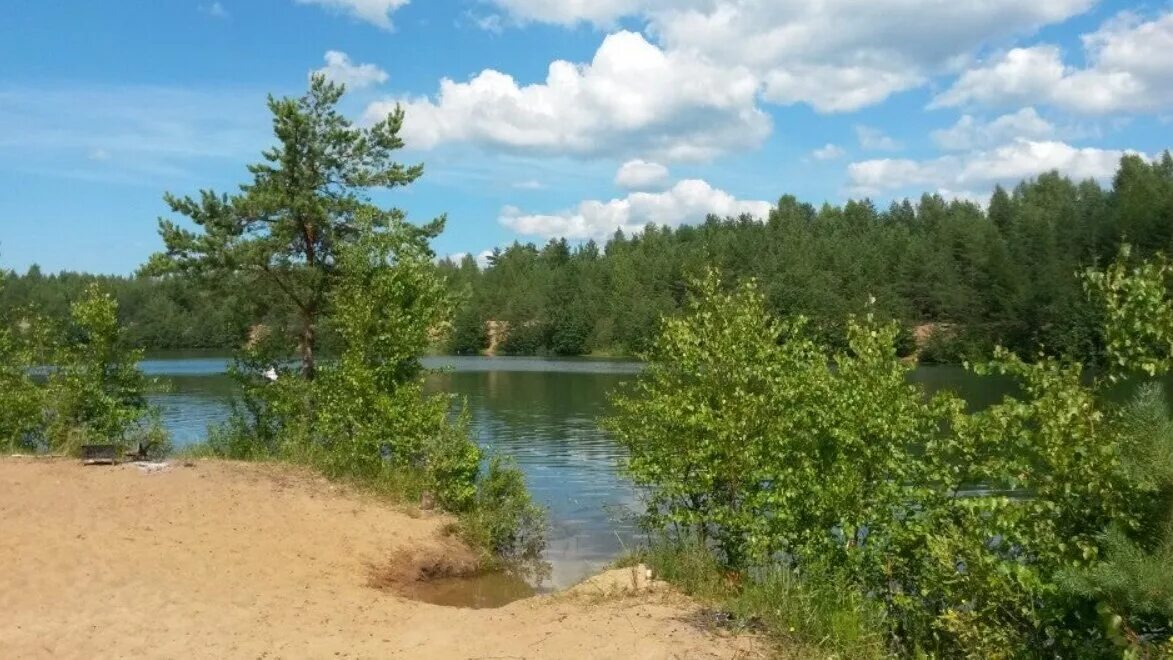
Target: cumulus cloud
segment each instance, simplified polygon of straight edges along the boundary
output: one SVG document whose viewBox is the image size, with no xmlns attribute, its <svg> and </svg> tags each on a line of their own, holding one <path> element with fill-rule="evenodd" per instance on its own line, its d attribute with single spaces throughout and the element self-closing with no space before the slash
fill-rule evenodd
<svg viewBox="0 0 1173 660">
<path fill-rule="evenodd" d="M 633 190 L 646 190 L 663 186 L 669 178 L 669 171 L 667 167 L 658 163 L 645 161 L 640 159 L 635 159 L 626 162 L 620 167 L 615 176 L 615 184 L 621 187 Z"/>
<path fill-rule="evenodd" d="M 575 209 L 553 214 L 526 214 L 515 207 L 504 207 L 498 220 L 504 226 L 522 235 L 544 237 L 563 237 L 571 239 L 604 238 L 619 230 L 629 233 L 640 231 L 649 223 L 672 226 L 702 221 L 708 214 L 728 216 L 747 214 L 764 218 L 772 207 L 769 202 L 739 200 L 727 192 L 714 188 L 703 180 L 681 180 L 666 191 L 655 193 L 639 192 L 605 202 L 594 200 L 583 201 Z"/>
<path fill-rule="evenodd" d="M 317 5 L 331 10 L 348 14 L 354 17 L 390 31 L 393 27 L 390 17 L 396 10 L 408 4 L 410 0 L 295 0 L 298 4 Z"/>
<path fill-rule="evenodd" d="M 771 131 L 770 117 L 756 106 L 757 82 L 748 71 L 738 68 L 720 68 L 685 52 L 665 52 L 634 32 L 620 32 L 607 36 L 589 64 L 553 61 L 544 82 L 521 86 L 510 75 L 487 69 L 465 83 L 444 79 L 435 98 L 393 99 L 372 103 L 365 112 L 368 122 L 382 118 L 401 101 L 407 112 L 403 135 L 409 147 L 426 149 L 447 142 L 466 142 L 518 152 L 584 156 L 616 156 L 646 154 L 665 161 L 704 160 L 732 150 L 757 146 Z"/>
<path fill-rule="evenodd" d="M 811 156 L 815 159 L 821 161 L 826 161 L 838 159 L 845 155 L 845 151 L 841 148 L 834 144 L 829 143 L 822 147 L 811 151 Z"/>
<path fill-rule="evenodd" d="M 720 67 L 748 67 L 761 82 L 766 100 L 776 103 L 807 103 L 822 112 L 852 111 L 881 101 L 894 93 L 917 87 L 933 75 L 952 71 L 984 45 L 1020 35 L 1084 12 L 1094 5 L 1094 0 L 986 0 L 982 2 L 910 2 L 906 0 L 823 0 L 817 3 L 780 3 L 773 0 L 571 0 L 556 3 L 542 0 L 492 0 L 518 22 L 539 21 L 568 25 L 583 21 L 606 27 L 625 16 L 646 20 L 647 29 L 667 51 L 693 52 Z"/>
<path fill-rule="evenodd" d="M 1123 155 L 1137 152 L 1092 148 L 1079 148 L 1059 141 L 1037 141 L 1018 139 L 1012 143 L 988 150 L 981 150 L 961 155 L 950 155 L 928 160 L 894 159 L 878 159 L 853 163 L 848 166 L 848 177 L 856 194 L 876 194 L 881 192 L 916 187 L 928 187 L 951 190 L 970 190 L 983 187 L 991 187 L 996 183 L 1009 183 L 1055 170 L 1076 179 L 1093 178 L 1104 181 L 1113 175 Z"/>
<path fill-rule="evenodd" d="M 1059 47 L 1046 44 L 1012 49 L 993 60 L 964 72 L 950 88 L 935 98 L 930 107 L 950 107 L 976 103 L 998 105 L 1047 102 L 1073 111 L 1095 114 L 1125 111 L 1140 112 L 1173 109 L 1173 21 L 1173 10 L 1146 22 L 1132 13 L 1123 13 L 1082 38 L 1086 67 L 1080 68 L 1065 65 Z"/>
<path fill-rule="evenodd" d="M 471 255 L 480 269 L 484 269 L 488 267 L 489 263 L 489 259 L 493 254 L 493 250 L 483 250 L 475 255 Z M 436 257 L 435 260 L 437 263 L 446 260 L 458 265 L 462 262 L 464 258 L 470 256 L 470 252 L 455 252 L 442 257 Z"/>
<path fill-rule="evenodd" d="M 952 126 L 946 129 L 932 131 L 931 137 L 936 144 L 943 149 L 954 151 L 964 151 L 999 144 L 1004 144 L 1018 138 L 1037 139 L 1047 138 L 1053 135 L 1056 129 L 1052 124 L 1040 116 L 1033 107 L 1026 107 L 1014 113 L 1002 115 L 991 121 L 985 122 L 970 115 L 964 115 Z"/>
<path fill-rule="evenodd" d="M 330 50 L 325 53 L 324 58 L 327 65 L 311 73 L 323 74 L 330 81 L 343 84 L 350 90 L 355 90 L 383 83 L 388 80 L 388 74 L 377 66 L 373 64 L 356 64 L 352 62 L 347 54 L 339 51 Z"/>
<path fill-rule="evenodd" d="M 887 151 L 893 151 L 901 149 L 902 145 L 876 128 L 857 124 L 854 128 L 856 135 L 861 147 L 868 150 Z"/>
<path fill-rule="evenodd" d="M 515 18 L 522 21 L 532 21 L 566 25 L 587 22 L 599 25 L 611 25 L 620 17 L 632 14 L 639 10 L 644 3 L 631 0 L 559 0 L 551 2 L 550 0 L 493 0 L 495 4 Z"/>
</svg>

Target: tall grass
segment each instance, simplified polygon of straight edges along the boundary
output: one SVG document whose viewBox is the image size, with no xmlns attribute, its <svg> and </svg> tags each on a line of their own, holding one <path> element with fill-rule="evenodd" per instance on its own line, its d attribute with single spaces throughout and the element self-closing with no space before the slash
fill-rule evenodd
<svg viewBox="0 0 1173 660">
<path fill-rule="evenodd" d="M 792 658 L 880 658 L 889 656 L 882 607 L 870 601 L 854 587 L 823 569 L 809 570 L 802 576 L 782 565 L 761 567 L 744 574 L 724 570 L 710 550 L 695 541 L 660 538 L 620 559 L 621 565 L 643 562 L 653 569 L 655 575 L 695 598 L 712 611 L 712 622 L 735 629 L 761 633 L 768 637 L 777 656 Z"/>
</svg>

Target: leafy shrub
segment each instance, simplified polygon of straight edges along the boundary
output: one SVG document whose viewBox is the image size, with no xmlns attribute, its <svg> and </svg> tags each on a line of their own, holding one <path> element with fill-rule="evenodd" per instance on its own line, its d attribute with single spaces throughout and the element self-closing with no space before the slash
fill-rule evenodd
<svg viewBox="0 0 1173 660">
<path fill-rule="evenodd" d="M 70 319 L 62 328 L 28 310 L 18 310 L 17 319 L 9 319 L 0 329 L 0 382 L 6 398 L 4 409 L 0 411 L 0 439 L 13 449 L 75 453 L 86 443 L 118 444 L 153 457 L 163 456 L 170 448 L 170 440 L 159 419 L 158 411 L 148 406 L 145 396 L 147 380 L 138 367 L 142 352 L 128 349 L 117 316 L 118 304 L 96 284 L 91 284 L 70 307 Z M 49 364 L 47 376 L 41 377 L 36 371 Z"/>
<path fill-rule="evenodd" d="M 501 352 L 508 355 L 536 355 L 546 353 L 549 343 L 549 326 L 539 321 L 531 320 L 526 321 L 510 323 L 506 336 L 501 345 Z"/>
<path fill-rule="evenodd" d="M 85 441 L 126 442 L 127 434 L 143 417 L 148 409 L 145 398 L 146 379 L 137 367 L 142 355 L 141 351 L 129 350 L 124 346 L 117 318 L 117 305 L 111 296 L 105 294 L 95 285 L 91 285 L 80 299 L 71 306 L 71 324 L 66 330 L 66 339 L 58 345 L 53 362 L 55 366 L 49 377 L 46 391 L 47 413 L 47 441 L 51 449 L 77 449 L 79 434 L 85 437 Z"/>
<path fill-rule="evenodd" d="M 546 568 L 539 560 L 546 544 L 546 518 L 544 510 L 534 503 L 525 485 L 522 473 L 515 465 L 498 456 L 493 456 L 477 485 L 475 506 L 461 518 L 462 535 L 475 546 L 488 549 L 496 557 L 504 561 L 507 568 L 539 574 Z"/>
<path fill-rule="evenodd" d="M 261 335 L 236 359 L 232 373 L 242 386 L 242 397 L 228 423 L 213 433 L 208 446 L 221 455 L 237 458 L 275 457 L 313 465 L 329 476 L 354 482 L 400 499 L 418 500 L 428 492 L 442 508 L 473 520 L 471 537 L 507 559 L 538 554 L 544 545 L 540 512 L 531 503 L 520 476 L 493 461 L 478 485 L 481 451 L 471 437 L 466 413 L 453 414 L 454 402 L 450 395 L 425 393 L 419 356 L 429 344 L 434 329 L 446 326 L 452 308 L 443 281 L 434 270 L 425 235 L 395 215 L 380 224 L 360 212 L 350 244 L 340 247 L 335 284 L 330 298 L 332 330 L 338 335 L 338 357 L 319 365 L 312 380 L 284 365 L 280 335 Z"/>
<path fill-rule="evenodd" d="M 696 283 L 681 317 L 666 320 L 640 377 L 614 397 L 615 414 L 606 424 L 630 453 L 628 472 L 649 490 L 646 520 L 653 530 L 700 541 L 722 567 L 742 575 L 750 592 L 777 569 L 829 576 L 872 606 L 882 608 L 892 651 L 968 657 L 1012 657 L 1043 649 L 1061 656 L 1106 653 L 1108 641 L 1093 594 L 1116 595 L 1113 612 L 1133 612 L 1116 629 L 1158 631 L 1150 617 L 1167 615 L 1134 592 L 1125 601 L 1103 581 L 1107 575 L 1131 574 L 1134 579 L 1167 566 L 1162 543 L 1170 498 L 1160 478 L 1137 475 L 1137 458 L 1167 455 L 1122 422 L 1122 412 L 1103 400 L 1101 382 L 1087 379 L 1079 363 L 1043 358 L 1031 364 L 1002 349 L 977 371 L 1002 373 L 1019 381 L 1022 393 L 972 415 L 953 394 L 928 395 L 910 383 L 894 349 L 899 329 L 869 317 L 847 321 L 847 349 L 837 350 L 805 331 L 803 319 L 774 320 L 752 281 L 727 292 L 713 274 Z M 1155 374 L 1167 365 L 1173 315 L 1136 305 L 1137 298 L 1168 306 L 1163 271 L 1142 268 L 1088 280 L 1108 301 L 1110 322 L 1138 328 L 1135 334 L 1109 327 L 1109 346 L 1120 345 L 1127 354 L 1114 362 Z M 1073 575 L 1063 590 L 1059 574 Z M 1149 278 L 1149 286 L 1128 279 Z"/>
<path fill-rule="evenodd" d="M 44 363 L 45 353 L 49 340 L 47 336 L 47 323 L 27 310 L 18 310 L 13 318 L 0 318 L 0 392 L 4 392 L 4 401 L 0 409 L 0 444 L 6 447 L 8 451 L 25 451 L 37 449 L 43 442 L 42 418 L 44 401 L 44 391 L 32 376 L 34 368 Z"/>
<path fill-rule="evenodd" d="M 475 355 L 479 354 L 488 347 L 489 339 L 485 319 L 474 309 L 466 306 L 459 311 L 453 322 L 453 331 L 448 339 L 447 348 L 449 353 L 457 355 Z"/>
</svg>

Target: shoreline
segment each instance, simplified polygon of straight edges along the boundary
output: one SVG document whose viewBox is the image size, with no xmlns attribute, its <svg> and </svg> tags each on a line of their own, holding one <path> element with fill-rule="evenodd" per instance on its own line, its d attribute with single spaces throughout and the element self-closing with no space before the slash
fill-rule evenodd
<svg viewBox="0 0 1173 660">
<path fill-rule="evenodd" d="M 661 583 L 640 583 L 632 570 L 608 571 L 567 590 L 520 599 L 500 607 L 481 609 L 432 605 L 371 584 L 376 568 L 391 566 L 411 572 L 421 566 L 456 565 L 467 559 L 458 543 L 442 534 L 448 516 L 394 506 L 294 466 L 209 460 L 175 461 L 162 468 L 146 470 L 131 463 L 110 467 L 82 467 L 75 459 L 0 458 L 0 516 L 7 532 L 0 542 L 0 608 L 8 614 L 0 626 L 0 653 L 6 657 L 280 657 L 462 657 L 504 655 L 531 657 L 755 657 L 763 648 L 754 638 L 714 632 L 690 622 L 700 607 Z"/>
</svg>

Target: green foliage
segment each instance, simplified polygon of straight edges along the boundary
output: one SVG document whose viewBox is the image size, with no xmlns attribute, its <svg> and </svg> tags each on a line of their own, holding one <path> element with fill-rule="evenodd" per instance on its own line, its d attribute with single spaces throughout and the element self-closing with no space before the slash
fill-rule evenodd
<svg viewBox="0 0 1173 660">
<path fill-rule="evenodd" d="M 1173 652 L 1169 631 L 1173 629 L 1173 427 L 1163 387 L 1156 382 L 1143 386 L 1125 409 L 1111 421 L 1121 449 L 1120 467 L 1129 480 L 1130 516 L 1113 517 L 1100 523 L 1099 552 L 1091 565 L 1066 567 L 1059 575 L 1059 583 L 1068 593 L 1096 602 L 1106 636 L 1131 657 L 1154 656 Z M 1151 376 L 1167 373 L 1173 362 L 1173 318 L 1170 314 L 1170 265 L 1162 258 L 1135 265 L 1130 262 L 1130 250 L 1126 245 L 1115 262 L 1103 271 L 1090 271 L 1084 276 L 1090 294 L 1104 305 L 1106 322 L 1105 332 L 1110 380 L 1138 370 Z"/>
<path fill-rule="evenodd" d="M 547 523 L 545 511 L 533 502 L 525 485 L 522 473 L 516 466 L 498 456 L 493 456 L 477 486 L 475 505 L 461 519 L 462 536 L 474 546 L 487 549 L 509 569 L 532 573 L 540 577 L 545 567 L 539 558 L 546 546 L 546 533 Z"/>
<path fill-rule="evenodd" d="M 144 272 L 155 274 L 178 274 L 220 281 L 230 277 L 259 299 L 284 307 L 292 322 L 275 330 L 287 333 L 297 344 L 303 376 L 311 380 L 315 376 L 319 326 L 335 283 L 339 254 L 363 231 L 362 222 L 386 228 L 401 216 L 396 212 L 381 212 L 368 201 L 367 189 L 403 187 L 422 175 L 422 166 L 407 167 L 393 161 L 393 153 L 404 145 L 398 134 L 404 117 L 400 109 L 369 127 L 357 128 L 337 109 L 345 88 L 315 74 L 305 95 L 299 98 L 268 98 L 277 145 L 263 152 L 264 161 L 248 166 L 253 180 L 232 197 L 204 190 L 198 198 L 165 196 L 172 211 L 188 218 L 200 231 L 192 231 L 168 220 L 160 220 L 160 230 L 167 252 L 153 256 Z M 442 226 L 441 219 L 417 232 L 434 236 Z"/>
<path fill-rule="evenodd" d="M 867 200 L 815 207 L 784 195 L 766 218 L 709 218 L 700 226 L 660 227 L 651 224 L 635 235 L 617 233 L 601 246 L 591 242 L 575 247 L 555 238 L 543 246 L 516 243 L 498 250 L 483 271 L 466 262 L 441 264 L 460 293 L 471 292 L 463 306 L 485 320 L 503 321 L 523 338 L 510 335 L 507 347 L 513 354 L 644 353 L 655 338 L 660 317 L 681 311 L 688 278 L 704 267 L 715 267 L 726 281 L 758 280 L 769 311 L 779 318 L 807 316 L 816 340 L 842 350 L 847 343 L 845 320 L 873 296 L 875 317 L 913 327 L 932 323 L 954 329 L 938 338 L 926 358 L 952 362 L 982 357 L 999 344 L 1021 355 L 1075 355 L 1092 364 L 1102 356 L 1100 309 L 1083 295 L 1078 270 L 1110 261 L 1125 238 L 1135 243 L 1138 257 L 1173 250 L 1170 211 L 1173 207 L 1173 157 L 1166 155 L 1153 162 L 1126 156 L 1109 191 L 1090 181 L 1074 182 L 1051 172 L 1007 190 L 996 188 L 986 211 L 975 204 L 928 195 L 880 209 Z"/>
<path fill-rule="evenodd" d="M 1162 255 L 1138 265 L 1130 265 L 1131 247 L 1123 246 L 1117 260 L 1103 271 L 1089 270 L 1083 278 L 1089 293 L 1099 301 L 1105 311 L 1105 350 L 1110 355 L 1109 366 L 1115 371 L 1139 370 L 1150 376 L 1168 371 L 1173 361 L 1173 300 L 1170 296 L 1170 285 L 1173 280 L 1173 267 Z"/>
<path fill-rule="evenodd" d="M 36 449 L 43 442 L 42 413 L 44 402 L 44 391 L 33 378 L 33 369 L 42 364 L 49 343 L 47 322 L 28 310 L 15 310 L 10 317 L 0 317 L 0 391 L 5 400 L 0 408 L 0 445 L 11 451 Z"/>
<path fill-rule="evenodd" d="M 881 610 L 892 651 L 970 657 L 1019 657 L 1045 647 L 1062 656 L 1107 654 L 1113 634 L 1102 625 L 1106 602 L 1124 636 L 1134 640 L 1167 629 L 1163 581 L 1147 578 L 1167 568 L 1172 473 L 1157 473 L 1173 453 L 1166 427 L 1106 402 L 1101 382 L 1087 379 L 1079 362 L 1041 357 L 1031 364 L 1002 348 L 978 372 L 998 372 L 1018 379 L 1022 393 L 973 414 L 953 395 L 930 396 L 906 379 L 907 366 L 896 357 L 898 327 L 869 317 L 847 321 L 843 350 L 808 332 L 803 319 L 776 321 L 754 282 L 725 291 L 714 273 L 695 284 L 681 316 L 667 320 L 647 356 L 650 365 L 633 384 L 616 395 L 608 429 L 630 450 L 629 473 L 648 490 L 648 524 L 678 540 L 697 537 L 722 567 L 745 577 L 737 593 L 753 592 L 776 570 L 798 571 L 807 586 L 816 572 Z M 1165 274 L 1146 266 L 1125 274 L 1116 268 L 1106 276 L 1088 276 L 1089 286 L 1109 289 L 1106 336 L 1126 339 L 1108 343 L 1109 359 L 1123 367 L 1167 363 L 1165 318 L 1146 305 L 1166 305 Z M 1110 324 L 1148 319 L 1132 334 Z M 1146 394 L 1139 403 L 1157 407 L 1158 396 Z M 1148 279 L 1150 289 L 1129 280 Z"/>
<path fill-rule="evenodd" d="M 715 619 L 727 621 L 732 628 L 762 632 L 778 643 L 779 656 L 799 658 L 823 657 L 872 658 L 887 657 L 885 613 L 880 604 L 866 598 L 849 583 L 818 566 L 809 566 L 802 576 L 789 567 L 774 565 L 756 570 L 750 580 L 731 573 L 695 538 L 655 538 L 647 546 L 622 559 L 621 564 L 643 563 L 651 567 L 657 578 L 668 581 L 710 607 Z"/>
<path fill-rule="evenodd" d="M 248 296 L 250 279 L 242 275 L 229 275 L 216 284 L 196 278 L 175 275 L 166 277 L 94 275 L 68 272 L 44 274 L 34 265 L 24 275 L 0 274 L 0 309 L 12 314 L 31 309 L 57 326 L 68 321 L 71 303 L 81 297 L 89 286 L 96 284 L 117 299 L 123 336 L 129 346 L 147 349 L 234 349 L 244 340 L 252 323 L 259 317 L 271 324 L 284 322 L 284 310 Z"/>
<path fill-rule="evenodd" d="M 134 451 L 156 457 L 166 453 L 170 446 L 168 434 L 163 430 L 157 410 L 148 407 L 144 394 L 148 382 L 138 368 L 142 352 L 128 349 L 117 315 L 118 304 L 96 284 L 91 284 L 71 306 L 69 322 L 60 327 L 29 308 L 15 309 L 0 320 L 0 389 L 5 393 L 5 404 L 0 411 L 0 441 L 11 450 L 74 453 L 83 443 L 120 444 Z"/>
<path fill-rule="evenodd" d="M 1173 205 L 1173 158 L 1165 155 L 1153 163 L 1128 155 L 1107 191 L 1092 182 L 1075 183 L 1052 173 L 993 194 L 987 209 L 930 195 L 878 209 L 866 200 L 818 208 L 784 195 L 766 219 L 710 218 L 702 226 L 648 227 L 643 232 L 575 246 L 556 239 L 543 247 L 518 243 L 499 250 L 482 271 L 472 257 L 440 263 L 459 305 L 449 351 L 472 354 L 484 349 L 484 321 L 501 321 L 523 334 L 506 345 L 510 352 L 532 354 L 619 354 L 646 351 L 658 329 L 659 317 L 679 311 L 689 274 L 711 265 L 730 281 L 756 277 L 772 313 L 780 317 L 807 316 L 820 341 L 842 348 L 847 338 L 843 321 L 873 295 L 876 315 L 912 327 L 929 323 L 952 327 L 920 353 L 923 361 L 950 362 L 979 359 L 999 344 L 1021 355 L 1074 355 L 1091 364 L 1103 357 L 1101 306 L 1083 296 L 1077 270 L 1111 261 L 1126 237 L 1140 258 L 1173 249 L 1168 217 Z M 35 267 L 0 288 L 0 310 L 36 305 L 45 316 L 63 321 L 70 303 L 94 280 L 117 297 L 128 341 L 143 348 L 236 348 L 256 321 L 285 336 L 293 351 L 303 338 L 305 314 L 296 301 L 326 298 L 333 276 L 327 255 L 345 240 L 349 211 L 333 197 L 365 203 L 364 176 L 342 177 L 346 166 L 333 159 L 297 161 L 283 156 L 260 164 L 267 182 L 254 194 L 182 200 L 178 213 L 196 212 L 205 229 L 190 235 L 198 251 L 157 257 L 144 272 L 166 276 L 124 278 L 63 273 L 48 276 Z M 301 100 L 282 100 L 278 152 L 328 153 L 331 148 L 328 94 L 311 92 Z M 296 245 L 279 246 L 294 212 L 274 209 L 293 200 L 320 200 L 336 233 L 331 242 L 316 228 L 315 269 Z M 329 312 L 318 308 L 313 340 L 331 353 Z M 308 175 L 289 196 L 271 194 L 277 180 L 293 182 L 293 172 Z M 316 166 L 337 184 L 315 198 Z M 253 217 L 235 202 L 256 196 L 266 213 Z M 231 228 L 219 244 L 209 238 L 221 225 Z M 297 118 L 311 107 L 321 110 L 320 118 Z M 271 247 L 273 261 L 260 261 Z M 395 168 L 388 158 L 377 167 Z M 353 126 L 338 135 L 355 136 Z M 401 168 L 406 180 L 415 168 Z"/>
<path fill-rule="evenodd" d="M 55 368 L 49 377 L 47 396 L 49 409 L 48 442 L 53 449 L 70 445 L 70 435 L 80 431 L 97 437 L 122 440 L 130 427 L 142 414 L 146 406 L 144 397 L 145 379 L 136 366 L 142 356 L 140 351 L 126 350 L 120 341 L 116 302 L 93 285 L 71 307 L 71 326 L 65 331 L 70 340 L 57 350 L 53 362 Z"/>
<path fill-rule="evenodd" d="M 91 285 L 71 307 L 71 323 L 65 330 L 65 338 L 51 354 L 52 369 L 45 389 L 45 442 L 50 450 L 72 452 L 85 443 L 117 443 L 156 456 L 164 454 L 169 449 L 167 437 L 145 399 L 146 379 L 138 367 L 143 352 L 127 348 L 118 322 L 116 301 L 96 285 Z"/>
<path fill-rule="evenodd" d="M 445 328 L 452 313 L 447 288 L 433 265 L 426 234 L 407 224 L 400 215 L 376 216 L 366 208 L 357 216 L 355 236 L 338 250 L 335 280 L 329 299 L 330 321 L 338 337 L 338 357 L 319 365 L 314 380 L 304 378 L 281 363 L 281 337 L 260 330 L 232 368 L 244 394 L 230 422 L 211 436 L 209 446 L 222 455 L 243 458 L 275 457 L 310 464 L 333 478 L 346 480 L 403 500 L 430 497 L 446 510 L 460 515 L 465 537 L 510 566 L 536 562 L 544 545 L 543 516 L 530 500 L 520 474 L 493 461 L 478 485 L 481 451 L 470 436 L 467 413 L 452 414 L 454 403 L 450 395 L 425 393 L 420 357 L 438 330 Z"/>
<path fill-rule="evenodd" d="M 467 307 L 460 310 L 453 322 L 453 329 L 446 347 L 448 352 L 455 355 L 478 355 L 487 348 L 489 339 L 485 322 L 476 310 Z"/>
</svg>

